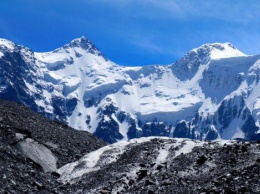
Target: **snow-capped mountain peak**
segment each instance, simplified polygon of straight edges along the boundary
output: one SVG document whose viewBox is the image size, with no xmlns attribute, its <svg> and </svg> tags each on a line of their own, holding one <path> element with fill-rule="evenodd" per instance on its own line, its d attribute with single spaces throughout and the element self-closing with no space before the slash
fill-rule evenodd
<svg viewBox="0 0 260 194">
<path fill-rule="evenodd" d="M 104 58 L 100 51 L 84 36 L 73 40 L 64 46 L 51 52 L 37 53 L 20 46 L 14 45 L 14 49 L 8 49 L 9 42 L 2 40 L 3 48 L 0 49 L 0 95 L 2 99 L 17 101 L 49 116 L 66 122 L 74 128 L 86 130 L 111 143 L 124 139 L 130 139 L 138 137 L 155 136 L 168 136 L 198 139 L 227 139 L 241 137 L 251 140 L 260 127 L 259 90 L 259 56 L 247 56 L 241 52 L 229 43 L 223 43 L 205 44 L 187 53 L 183 58 L 169 66 L 122 67 Z"/>
<path fill-rule="evenodd" d="M 248 56 L 246 55 L 240 51 L 230 43 L 213 43 L 211 44 L 204 44 L 201 46 L 190 51 L 183 57 L 179 60 L 176 63 L 172 64 L 172 70 L 176 77 L 177 76 L 180 80 L 185 80 L 193 78 L 200 68 L 207 68 L 205 67 L 200 67 L 206 65 L 207 65 L 213 60 L 217 60 L 234 57 L 237 57 Z"/>
<path fill-rule="evenodd" d="M 219 43 L 205 44 L 199 47 L 192 50 L 194 52 L 198 54 L 198 55 L 201 53 L 207 54 L 210 58 L 211 59 L 217 59 L 235 57 L 241 56 L 245 56 L 247 55 L 238 50 L 235 46 L 230 43 L 226 42 L 228 43 Z"/>
<path fill-rule="evenodd" d="M 79 38 L 77 38 L 73 40 L 68 44 L 67 44 L 61 48 L 68 50 L 68 49 L 72 49 L 76 50 L 81 49 L 87 52 L 88 53 L 94 54 L 99 56 L 103 56 L 104 57 L 102 53 L 85 37 L 83 36 Z M 58 48 L 57 50 L 59 50 Z"/>
<path fill-rule="evenodd" d="M 89 47 L 94 45 L 85 37 L 83 36 L 79 38 L 77 38 L 71 41 L 68 45 L 73 48 L 74 47 L 88 48 Z"/>
<path fill-rule="evenodd" d="M 15 48 L 15 44 L 13 42 L 6 39 L 1 39 L 0 37 L 0 47 L 1 51 L 10 50 L 11 51 Z"/>
</svg>

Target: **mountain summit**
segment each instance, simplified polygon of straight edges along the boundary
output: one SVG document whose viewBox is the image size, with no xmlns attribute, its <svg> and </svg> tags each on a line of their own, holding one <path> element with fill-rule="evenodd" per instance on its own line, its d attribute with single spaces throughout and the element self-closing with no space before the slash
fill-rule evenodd
<svg viewBox="0 0 260 194">
<path fill-rule="evenodd" d="M 245 54 L 238 50 L 235 46 L 230 43 L 223 43 L 225 44 L 219 43 L 214 43 L 212 44 L 205 44 L 199 47 L 192 50 L 194 52 L 198 54 L 198 55 L 203 53 L 208 55 L 211 59 L 218 59 L 234 57 L 242 56 L 246 56 Z"/>
<path fill-rule="evenodd" d="M 79 49 L 80 48 L 86 51 L 87 52 L 98 55 L 102 55 L 102 53 L 89 41 L 86 37 L 82 36 L 81 38 L 77 38 L 73 40 L 68 44 L 63 47 L 64 48 L 66 49 L 69 48 Z"/>
<path fill-rule="evenodd" d="M 58 119 L 77 129 L 86 130 L 111 143 L 119 140 L 150 136 L 165 136 L 189 138 L 204 140 L 241 138 L 246 139 L 257 139 L 260 123 L 260 94 L 257 89 L 259 85 L 259 55 L 247 56 L 241 52 L 229 43 L 219 44 L 221 43 L 206 44 L 189 52 L 182 58 L 173 64 L 166 66 L 122 67 L 106 59 L 96 47 L 84 37 L 72 41 L 68 44 L 51 52 L 41 53 L 36 53 L 31 50 L 21 46 L 13 45 L 14 49 L 6 47 L 0 49 L 1 56 L 0 61 L 0 98 L 22 103 L 33 109 L 50 117 Z"/>
</svg>

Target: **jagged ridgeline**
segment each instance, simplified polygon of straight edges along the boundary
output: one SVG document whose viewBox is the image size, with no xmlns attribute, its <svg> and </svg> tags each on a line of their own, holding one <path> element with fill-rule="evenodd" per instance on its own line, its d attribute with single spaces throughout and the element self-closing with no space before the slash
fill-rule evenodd
<svg viewBox="0 0 260 194">
<path fill-rule="evenodd" d="M 120 140 L 151 136 L 165 136 L 198 139 L 203 140 L 228 139 L 258 139 L 260 102 L 259 81 L 259 72 L 260 68 L 259 55 L 249 56 L 242 53 L 230 43 L 220 44 L 206 44 L 189 52 L 182 58 L 173 64 L 165 66 L 124 67 L 116 64 L 105 58 L 101 52 L 86 38 L 82 37 L 74 40 L 68 44 L 51 52 L 37 53 L 25 47 L 17 45 L 7 40 L 0 39 L 0 98 L 21 103 L 53 119 L 56 118 L 74 128 L 88 131 L 110 143 Z"/>
</svg>

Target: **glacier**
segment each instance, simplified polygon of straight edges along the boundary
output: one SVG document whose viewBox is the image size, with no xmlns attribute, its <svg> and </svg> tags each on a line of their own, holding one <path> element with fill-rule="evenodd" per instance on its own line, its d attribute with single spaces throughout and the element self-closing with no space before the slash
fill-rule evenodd
<svg viewBox="0 0 260 194">
<path fill-rule="evenodd" d="M 260 55 L 249 56 L 241 52 L 230 43 L 221 43 L 205 44 L 189 52 L 179 60 L 169 65 L 154 65 L 139 67 L 127 67 L 118 65 L 108 59 L 84 36 L 73 40 L 62 47 L 50 52 L 39 53 L 5 39 L 0 39 L 0 98 L 21 103 L 51 118 L 60 120 L 77 129 L 88 131 L 110 143 L 142 137 L 155 136 L 162 136 L 208 140 L 233 139 L 239 138 L 250 140 L 259 138 L 260 116 L 260 92 L 259 87 Z"/>
</svg>

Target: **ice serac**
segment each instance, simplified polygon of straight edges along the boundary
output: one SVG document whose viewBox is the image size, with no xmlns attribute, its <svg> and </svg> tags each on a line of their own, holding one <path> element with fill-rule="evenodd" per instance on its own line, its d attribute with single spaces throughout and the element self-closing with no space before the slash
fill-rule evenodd
<svg viewBox="0 0 260 194">
<path fill-rule="evenodd" d="M 198 139 L 230 139 L 234 138 L 257 139 L 260 122 L 260 105 L 259 78 L 260 64 L 259 55 L 247 56 L 229 43 L 206 44 L 192 50 L 175 63 L 165 66 L 155 65 L 140 67 L 122 67 L 108 60 L 85 36 L 71 41 L 69 44 L 50 52 L 38 53 L 27 48 L 2 39 L 0 43 L 0 98 L 22 103 L 54 119 L 58 119 L 77 129 L 86 130 L 111 143 L 121 140 L 125 140 L 139 137 L 156 136 L 168 136 Z"/>
</svg>

